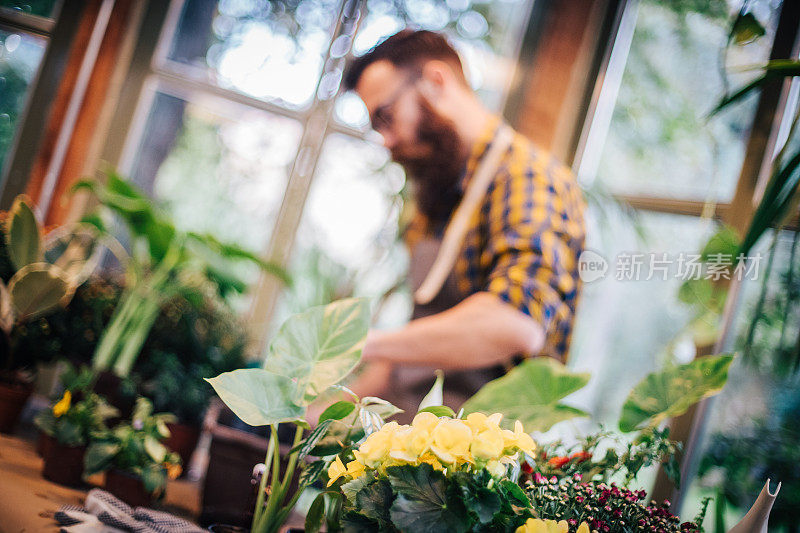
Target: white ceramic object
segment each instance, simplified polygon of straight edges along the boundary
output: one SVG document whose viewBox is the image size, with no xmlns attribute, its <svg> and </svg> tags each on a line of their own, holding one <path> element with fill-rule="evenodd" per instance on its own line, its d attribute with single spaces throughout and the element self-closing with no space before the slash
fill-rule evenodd
<svg viewBox="0 0 800 533">
<path fill-rule="evenodd" d="M 767 528 L 768 520 L 771 509 L 780 489 L 781 485 L 779 482 L 774 493 L 770 493 L 770 480 L 768 479 L 758 497 L 753 505 L 741 521 L 730 530 L 729 533 L 767 533 Z"/>
</svg>

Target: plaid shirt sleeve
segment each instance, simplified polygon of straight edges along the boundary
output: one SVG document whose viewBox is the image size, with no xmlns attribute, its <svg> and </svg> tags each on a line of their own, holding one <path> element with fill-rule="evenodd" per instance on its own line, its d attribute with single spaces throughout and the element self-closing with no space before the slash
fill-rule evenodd
<svg viewBox="0 0 800 533">
<path fill-rule="evenodd" d="M 505 166 L 494 182 L 484 206 L 486 226 L 486 245 L 481 262 L 489 267 L 485 290 L 494 294 L 536 320 L 544 328 L 547 341 L 543 353 L 562 359 L 566 355 L 580 282 L 577 273 L 578 256 L 582 250 L 584 241 L 583 200 L 577 184 L 569 171 L 522 140 L 517 138 L 505 162 Z"/>
</svg>

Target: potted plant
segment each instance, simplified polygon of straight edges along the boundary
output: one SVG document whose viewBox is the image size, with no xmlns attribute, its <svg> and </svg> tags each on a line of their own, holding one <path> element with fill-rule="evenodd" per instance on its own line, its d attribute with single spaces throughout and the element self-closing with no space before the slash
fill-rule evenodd
<svg viewBox="0 0 800 533">
<path fill-rule="evenodd" d="M 155 410 L 171 412 L 176 416 L 176 422 L 168 424 L 171 436 L 164 444 L 181 456 L 183 463 L 187 465 L 196 445 L 207 408 L 215 392 L 204 379 L 245 366 L 246 331 L 239 318 L 228 306 L 211 297 L 193 305 L 182 297 L 175 297 L 163 306 L 159 318 L 153 326 L 131 375 L 140 394 L 152 400 Z"/>
<path fill-rule="evenodd" d="M 46 479 L 65 485 L 78 485 L 81 481 L 84 468 L 84 457 L 87 446 L 93 435 L 107 431 L 106 420 L 118 415 L 118 411 L 107 403 L 103 398 L 91 391 L 94 376 L 90 369 L 85 368 L 79 371 L 70 366 L 63 374 L 61 378 L 64 388 L 63 395 L 50 408 L 39 413 L 33 421 L 41 431 L 42 453 L 44 460 L 43 475 Z"/>
<path fill-rule="evenodd" d="M 261 475 L 251 527 L 253 533 L 278 531 L 303 491 L 318 479 L 327 467 L 327 461 L 320 459 L 312 462 L 308 458 L 334 454 L 340 446 L 350 446 L 365 433 L 363 427 L 378 425 L 397 410 L 382 400 L 371 398 L 337 402 L 321 415 L 319 425 L 312 431 L 304 433 L 310 427 L 304 419 L 307 406 L 319 396 L 337 386 L 359 362 L 369 323 L 369 305 L 364 299 L 348 299 L 317 307 L 289 318 L 276 334 L 262 368 L 234 370 L 208 380 L 222 400 L 243 422 L 252 426 L 270 426 L 269 443 L 266 450 L 265 471 Z M 292 442 L 284 450 L 282 460 L 278 437 L 280 424 L 294 426 Z M 360 420 L 360 429 L 353 430 L 354 420 Z M 338 422 L 349 417 L 346 425 Z M 332 443 L 324 441 L 326 437 L 334 439 Z"/>
<path fill-rule="evenodd" d="M 101 234 L 111 235 L 113 226 L 107 222 L 109 215 L 114 215 L 125 225 L 129 242 L 130 255 L 126 260 L 126 281 L 116 309 L 95 350 L 93 361 L 94 368 L 99 371 L 109 370 L 119 377 L 128 376 L 164 304 L 177 295 L 193 303 L 200 303 L 209 287 L 220 298 L 246 290 L 247 284 L 229 271 L 232 262 L 247 261 L 287 282 L 290 280 L 284 270 L 235 245 L 221 242 L 212 236 L 179 230 L 169 216 L 162 210 L 143 192 L 113 172 L 109 172 L 105 184 L 92 180 L 84 180 L 75 185 L 75 190 L 85 189 L 92 193 L 100 203 L 99 211 L 88 215 L 84 221 L 94 224 Z"/>
<path fill-rule="evenodd" d="M 124 422 L 96 437 L 88 447 L 85 463 L 85 474 L 90 475 L 99 472 L 106 472 L 105 489 L 132 506 L 148 506 L 164 497 L 167 480 L 176 478 L 181 474 L 180 457 L 165 447 L 163 441 L 170 436 L 166 424 L 174 420 L 174 416 L 166 413 L 152 414 L 152 405 L 147 398 L 137 398 L 131 421 Z"/>
<path fill-rule="evenodd" d="M 86 225 L 74 225 L 58 228 L 45 235 L 27 198 L 19 195 L 2 221 L 3 236 L 0 257 L 1 278 L 0 291 L 0 365 L 0 432 L 11 432 L 32 389 L 32 378 L 38 362 L 43 362 L 42 353 L 20 349 L 19 340 L 32 321 L 67 304 L 80 284 L 86 279 L 96 263 L 100 242 L 95 231 Z"/>
</svg>

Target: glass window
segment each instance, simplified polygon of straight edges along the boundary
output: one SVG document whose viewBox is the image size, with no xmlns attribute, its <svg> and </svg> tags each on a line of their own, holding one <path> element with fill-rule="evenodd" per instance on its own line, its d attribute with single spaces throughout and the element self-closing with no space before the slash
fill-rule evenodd
<svg viewBox="0 0 800 533">
<path fill-rule="evenodd" d="M 666 350 L 692 318 L 692 310 L 678 301 L 678 289 L 681 283 L 677 262 L 680 254 L 695 254 L 715 230 L 715 223 L 695 217 L 644 212 L 634 216 L 608 205 L 593 204 L 587 213 L 587 249 L 596 251 L 607 261 L 608 269 L 604 277 L 584 283 L 577 313 L 569 367 L 592 373 L 590 384 L 576 395 L 576 400 L 593 414 L 593 418 L 602 423 L 615 422 L 627 394 L 644 375 L 661 367 L 666 360 Z M 673 351 L 690 350 L 692 356 L 694 347 L 681 344 L 672 347 Z"/>
<path fill-rule="evenodd" d="M 347 296 L 365 296 L 375 298 L 383 312 L 378 315 L 379 323 L 397 325 L 408 319 L 410 311 L 406 291 L 402 286 L 407 266 L 405 249 L 398 239 L 402 210 L 405 178 L 402 169 L 389 161 L 387 152 L 374 144 L 340 134 L 331 134 L 326 138 L 316 174 L 297 233 L 291 267 L 298 284 L 289 292 L 276 319 L 279 324 L 287 314 Z"/>
<path fill-rule="evenodd" d="M 474 3 L 466 0 L 450 0 L 446 2 L 430 0 L 409 0 L 402 2 L 387 0 L 368 0 L 366 16 L 353 43 L 353 50 L 356 56 L 366 52 L 382 40 L 407 26 L 445 32 L 461 56 L 470 83 L 484 103 L 492 110 L 499 111 L 502 107 L 515 65 L 515 57 L 522 25 L 527 19 L 531 3 L 525 0 L 510 0 Z M 360 101 L 352 95 L 345 94 L 340 96 L 335 109 L 335 118 L 344 124 L 364 129 L 368 123 L 367 113 Z"/>
<path fill-rule="evenodd" d="M 52 18 L 54 10 L 59 0 L 0 0 L 0 7 L 5 8 L 14 9 L 26 14 L 34 15 L 48 18 Z"/>
<path fill-rule="evenodd" d="M 29 88 L 36 75 L 38 68 L 43 56 L 47 42 L 45 38 L 0 27 L 0 169 L 2 169 L 8 152 L 11 147 L 18 125 L 20 116 L 26 103 Z"/>
<path fill-rule="evenodd" d="M 312 101 L 338 7 L 338 0 L 312 0 L 263 2 L 187 0 L 168 52 L 166 66 L 187 75 L 257 98 L 272 101 L 288 108 L 306 108 Z"/>
<path fill-rule="evenodd" d="M 749 3 L 761 22 L 766 25 L 767 35 L 749 45 L 732 47 L 727 56 L 721 52 L 728 38 L 731 16 L 738 11 L 742 2 L 659 2 L 655 0 L 642 0 L 639 5 L 635 29 L 610 126 L 600 159 L 597 180 L 613 193 L 704 200 L 727 201 L 733 197 L 755 108 L 754 98 L 711 119 L 707 116 L 729 87 L 738 87 L 758 74 L 752 70 L 742 72 L 739 68 L 764 63 L 768 58 L 774 30 L 773 2 L 759 0 Z"/>
<path fill-rule="evenodd" d="M 301 124 L 293 120 L 216 98 L 193 94 L 177 96 L 163 88 L 155 93 L 136 159 L 130 172 L 131 179 L 163 201 L 182 230 L 210 233 L 223 240 L 237 243 L 253 251 L 262 251 L 269 239 L 286 185 L 288 168 L 294 158 L 302 131 Z M 238 265 L 252 282 L 257 273 L 245 265 Z"/>
</svg>

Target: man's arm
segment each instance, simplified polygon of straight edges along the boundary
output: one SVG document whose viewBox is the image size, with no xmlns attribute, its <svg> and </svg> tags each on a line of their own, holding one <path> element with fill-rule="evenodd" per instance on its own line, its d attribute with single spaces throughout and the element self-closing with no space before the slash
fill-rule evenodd
<svg viewBox="0 0 800 533">
<path fill-rule="evenodd" d="M 514 355 L 538 353 L 543 348 L 545 337 L 543 328 L 533 319 L 491 293 L 480 292 L 470 296 L 449 310 L 412 321 L 401 329 L 389 331 L 370 331 L 362 354 L 366 361 L 378 363 L 422 365 L 443 369 L 464 369 L 481 368 L 508 362 Z"/>
</svg>

